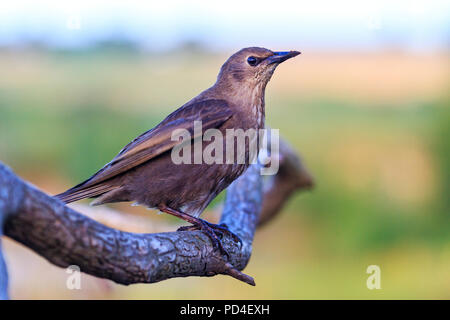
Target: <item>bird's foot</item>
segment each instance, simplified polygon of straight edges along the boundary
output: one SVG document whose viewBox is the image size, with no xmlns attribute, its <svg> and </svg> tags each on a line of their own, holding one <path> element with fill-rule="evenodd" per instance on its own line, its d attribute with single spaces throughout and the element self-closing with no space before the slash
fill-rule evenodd
<svg viewBox="0 0 450 320">
<path fill-rule="evenodd" d="M 229 258 L 230 256 L 226 249 L 223 246 L 221 241 L 225 235 L 229 235 L 234 241 L 242 245 L 242 240 L 238 236 L 231 232 L 226 224 L 214 224 L 198 218 L 198 223 L 192 224 L 194 225 L 180 227 L 177 231 L 189 231 L 200 230 L 204 232 L 211 240 L 213 245 L 214 250 L 219 250 L 221 254 L 225 255 Z"/>
<path fill-rule="evenodd" d="M 226 234 L 232 238 L 234 242 L 240 243 L 239 244 L 241 247 L 242 245 L 242 241 L 239 236 L 238 236 L 229 230 L 229 227 L 224 223 L 218 224 L 214 224 L 207 222 L 210 226 L 218 232 L 220 233 L 221 231 L 222 235 L 222 239 L 225 234 Z"/>
</svg>

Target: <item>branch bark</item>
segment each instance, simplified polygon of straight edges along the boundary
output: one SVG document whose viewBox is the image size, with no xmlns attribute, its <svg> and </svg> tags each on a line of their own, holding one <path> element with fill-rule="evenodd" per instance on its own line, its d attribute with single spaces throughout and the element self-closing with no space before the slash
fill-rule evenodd
<svg viewBox="0 0 450 320">
<path fill-rule="evenodd" d="M 200 231 L 190 231 L 144 234 L 126 232 L 108 227 L 74 210 L 17 177 L 10 169 L 0 163 L 0 221 L 5 235 L 25 245 L 57 266 L 66 267 L 73 265 L 79 266 L 81 271 L 99 277 L 109 279 L 124 285 L 136 283 L 152 283 L 176 277 L 199 276 L 211 276 L 219 274 L 226 274 L 245 282 L 254 285 L 253 279 L 239 271 L 245 268 L 251 256 L 254 233 L 258 223 L 265 223 L 275 215 L 293 191 L 305 187 L 305 183 L 293 183 L 294 180 L 304 180 L 306 176 L 310 177 L 292 150 L 288 148 L 280 149 L 283 153 L 280 168 L 281 176 L 277 178 L 263 192 L 263 180 L 259 172 L 259 165 L 253 165 L 237 180 L 228 189 L 223 212 L 220 223 L 226 223 L 230 230 L 242 239 L 241 245 L 226 236 L 222 240 L 224 246 L 230 255 L 227 261 L 213 250 L 209 238 Z M 0 298 L 7 298 L 7 275 L 0 245 Z M 262 210 L 263 215 L 260 221 L 259 215 Z"/>
<path fill-rule="evenodd" d="M 0 300 L 5 300 L 9 298 L 8 295 L 8 289 L 7 291 L 8 285 L 8 275 L 6 265 L 3 254 L 1 241 L 2 231 L 0 231 Z M 2 225 L 0 221 L 0 229 Z"/>
</svg>

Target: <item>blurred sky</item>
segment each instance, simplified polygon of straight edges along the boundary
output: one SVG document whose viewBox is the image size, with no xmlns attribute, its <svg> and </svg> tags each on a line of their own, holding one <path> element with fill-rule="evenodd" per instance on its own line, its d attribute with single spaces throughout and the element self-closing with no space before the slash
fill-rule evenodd
<svg viewBox="0 0 450 320">
<path fill-rule="evenodd" d="M 425 51 L 447 48 L 449 35 L 450 1 L 442 0 L 391 1 L 387 0 L 367 1 L 350 0 L 330 1 L 292 1 L 266 0 L 250 1 L 240 0 L 218 1 L 207 0 L 187 1 L 178 0 L 148 1 L 79 0 L 71 1 L 1 0 L 0 5 L 0 46 L 20 45 L 29 42 L 38 42 L 57 47 L 82 47 L 102 40 L 116 38 L 130 39 L 144 48 L 155 50 L 167 50 L 189 42 L 196 42 L 212 49 L 224 49 L 255 45 L 279 48 L 303 47 L 322 49 L 374 49 L 388 47 Z"/>
</svg>

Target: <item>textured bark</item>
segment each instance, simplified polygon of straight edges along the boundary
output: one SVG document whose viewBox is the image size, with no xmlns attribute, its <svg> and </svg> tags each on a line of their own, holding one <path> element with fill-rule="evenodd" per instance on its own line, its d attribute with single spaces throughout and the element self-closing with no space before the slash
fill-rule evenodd
<svg viewBox="0 0 450 320">
<path fill-rule="evenodd" d="M 8 297 L 8 275 L 3 253 L 2 250 L 1 238 L 3 235 L 4 225 L 8 217 L 9 217 L 20 208 L 20 202 L 23 197 L 24 185 L 23 183 L 15 183 L 16 177 L 12 172 L 0 163 L 0 300 L 7 299 Z"/>
<path fill-rule="evenodd" d="M 212 249 L 210 239 L 200 231 L 190 231 L 143 234 L 120 231 L 106 226 L 68 207 L 58 200 L 42 192 L 14 175 L 10 169 L 0 163 L 0 222 L 4 222 L 3 229 L 5 235 L 23 244 L 42 256 L 52 263 L 61 267 L 76 265 L 84 272 L 99 277 L 109 279 L 121 284 L 144 283 L 152 283 L 175 277 L 200 276 L 212 276 L 218 274 L 227 274 L 247 283 L 255 285 L 252 278 L 238 271 L 244 269 L 250 259 L 254 234 L 257 224 L 268 220 L 276 214 L 293 190 L 304 187 L 305 183 L 291 181 L 305 179 L 305 171 L 294 153 L 288 148 L 283 148 L 279 179 L 275 177 L 269 188 L 263 193 L 263 180 L 258 165 L 253 165 L 237 180 L 228 188 L 222 217 L 220 223 L 225 223 L 231 231 L 241 238 L 242 244 L 237 243 L 227 236 L 222 239 L 223 244 L 229 255 L 229 259 L 225 259 Z M 0 298 L 7 298 L 7 275 L 0 246 Z M 259 220 L 259 214 L 262 210 L 265 220 Z M 290 188 L 284 186 L 286 179 Z M 269 197 L 263 202 L 263 195 Z"/>
<path fill-rule="evenodd" d="M 8 274 L 7 272 L 6 265 L 2 251 L 1 238 L 2 234 L 0 231 L 0 300 L 3 300 L 8 299 L 8 290 L 7 292 L 8 284 Z M 0 226 L 1 228 L 1 224 L 0 222 Z"/>
</svg>

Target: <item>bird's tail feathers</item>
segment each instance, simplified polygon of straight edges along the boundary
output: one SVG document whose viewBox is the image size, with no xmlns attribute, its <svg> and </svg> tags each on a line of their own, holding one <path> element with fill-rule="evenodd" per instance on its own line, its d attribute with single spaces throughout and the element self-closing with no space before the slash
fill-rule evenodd
<svg viewBox="0 0 450 320">
<path fill-rule="evenodd" d="M 115 189 L 120 187 L 112 185 L 104 184 L 98 184 L 100 185 L 95 185 L 85 188 L 79 188 L 75 187 L 54 196 L 60 200 L 66 203 L 70 203 L 76 201 L 87 198 L 90 198 L 98 196 Z"/>
</svg>

